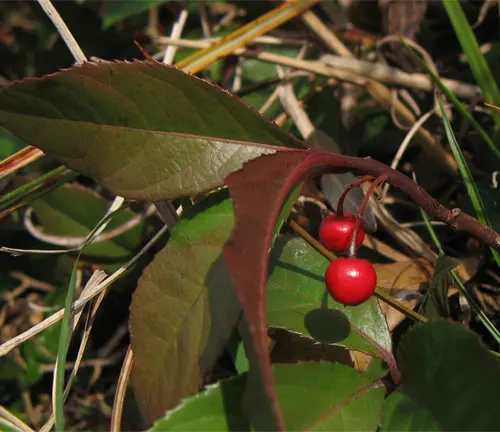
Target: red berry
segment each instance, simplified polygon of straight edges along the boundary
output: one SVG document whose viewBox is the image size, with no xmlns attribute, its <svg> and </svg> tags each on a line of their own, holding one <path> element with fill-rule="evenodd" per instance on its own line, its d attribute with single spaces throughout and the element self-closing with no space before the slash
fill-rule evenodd
<svg viewBox="0 0 500 432">
<path fill-rule="evenodd" d="M 367 260 L 356 258 L 337 258 L 329 264 L 325 274 L 325 280 L 326 286 L 330 294 L 336 301 L 345 305 L 358 305 L 364 302 L 370 298 L 376 289 L 377 276 L 373 265 Z"/>
<path fill-rule="evenodd" d="M 353 234 L 356 222 L 356 216 L 349 213 L 344 213 L 342 217 L 335 214 L 331 214 L 324 218 L 320 225 L 319 234 L 320 240 L 325 247 L 333 252 L 340 253 L 347 252 L 349 248 Z M 356 240 L 356 248 L 360 247 L 363 242 L 365 235 L 363 224 L 361 223 L 358 229 Z"/>
</svg>

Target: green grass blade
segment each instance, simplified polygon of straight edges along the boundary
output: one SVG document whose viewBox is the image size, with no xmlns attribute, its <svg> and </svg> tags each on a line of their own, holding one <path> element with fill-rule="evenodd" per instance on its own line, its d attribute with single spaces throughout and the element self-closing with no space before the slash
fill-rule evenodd
<svg viewBox="0 0 500 432">
<path fill-rule="evenodd" d="M 484 98 L 500 106 L 500 91 L 487 63 L 486 60 L 480 50 L 478 42 L 458 0 L 444 0 L 443 3 L 454 29 L 456 35 L 468 60 L 469 65 L 477 83 L 481 87 Z M 493 115 L 496 125 L 500 125 L 500 117 L 497 115 Z"/>
<path fill-rule="evenodd" d="M 491 227 L 491 225 L 484 205 L 478 190 L 471 173 L 453 132 L 452 128 L 441 100 L 439 100 L 440 107 L 442 114 L 443 120 L 448 141 L 462 177 L 476 214 L 479 220 L 483 223 Z M 498 266 L 500 267 L 500 253 L 493 248 L 489 247 L 492 253 Z"/>
<path fill-rule="evenodd" d="M 64 432 L 64 391 L 65 365 L 67 357 L 67 353 L 71 330 L 72 310 L 72 305 L 74 301 L 76 286 L 76 277 L 79 259 L 85 246 L 90 243 L 101 226 L 106 223 L 119 212 L 128 206 L 123 206 L 111 213 L 105 215 L 88 235 L 78 254 L 73 267 L 71 276 L 65 301 L 65 306 L 63 318 L 61 324 L 61 329 L 58 347 L 56 374 L 55 380 L 56 384 L 55 393 L 55 419 L 56 431 Z"/>
<path fill-rule="evenodd" d="M 450 273 L 455 281 L 461 293 L 467 300 L 472 309 L 477 315 L 480 320 L 496 342 L 500 344 L 500 333 L 499 331 L 490 320 L 481 307 L 470 294 L 455 271 L 450 269 Z M 419 208 L 424 220 L 426 227 L 440 255 L 444 255 L 444 251 L 432 224 L 431 224 L 428 216 L 423 209 Z"/>
<path fill-rule="evenodd" d="M 445 86 L 441 80 L 414 51 L 411 47 L 406 44 L 404 40 L 400 40 L 410 52 L 419 60 L 440 90 L 444 93 L 449 101 L 452 102 L 455 107 L 471 124 L 485 141 L 496 156 L 500 159 L 500 145 L 496 144 L 478 122 L 474 118 L 468 110 L 450 90 Z"/>
<path fill-rule="evenodd" d="M 55 189 L 60 186 L 73 180 L 79 176 L 79 173 L 70 170 L 62 166 L 61 166 L 39 177 L 4 195 L 0 200 L 0 217 L 10 213 L 20 207 L 20 206 L 29 204 L 41 196 Z"/>
</svg>

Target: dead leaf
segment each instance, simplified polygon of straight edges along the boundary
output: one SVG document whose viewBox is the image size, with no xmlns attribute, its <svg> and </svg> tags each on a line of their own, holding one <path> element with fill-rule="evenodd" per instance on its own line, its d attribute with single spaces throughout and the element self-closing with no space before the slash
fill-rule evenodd
<svg viewBox="0 0 500 432">
<path fill-rule="evenodd" d="M 419 259 L 411 261 L 405 261 L 388 264 L 375 264 L 378 279 L 377 286 L 386 290 L 390 295 L 397 298 L 406 306 L 413 309 L 418 302 L 419 290 L 422 284 L 429 283 L 432 277 L 433 269 L 427 260 Z M 382 310 L 386 317 L 387 322 L 390 332 L 406 317 L 404 315 L 384 302 L 379 301 Z"/>
</svg>

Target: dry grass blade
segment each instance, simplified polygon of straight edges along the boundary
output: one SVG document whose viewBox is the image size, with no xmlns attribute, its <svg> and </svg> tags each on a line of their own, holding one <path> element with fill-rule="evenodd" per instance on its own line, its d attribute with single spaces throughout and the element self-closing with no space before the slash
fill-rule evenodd
<svg viewBox="0 0 500 432">
<path fill-rule="evenodd" d="M 24 214 L 24 225 L 28 232 L 34 237 L 41 241 L 54 245 L 67 247 L 72 246 L 72 249 L 66 249 L 67 252 L 79 250 L 86 239 L 86 237 L 76 237 L 52 235 L 45 233 L 42 228 L 35 226 L 31 218 L 33 210 L 30 206 Z M 101 233 L 96 235 L 89 244 L 93 244 L 110 240 L 137 226 L 146 218 L 153 214 L 155 210 L 154 206 L 151 205 L 144 214 L 138 214 L 125 223 L 110 230 L 105 233 Z"/>
<path fill-rule="evenodd" d="M 392 260 L 396 262 L 408 261 L 410 259 L 407 255 L 403 254 L 375 237 L 371 236 L 367 234 L 363 242 L 363 246 L 364 246 Z"/>
<path fill-rule="evenodd" d="M 383 82 L 425 91 L 430 92 L 434 90 L 433 80 L 426 75 L 419 73 L 408 73 L 393 67 L 349 57 L 344 57 L 327 54 L 321 56 L 321 60 L 330 66 L 345 71 L 354 73 L 361 76 Z M 442 80 L 457 96 L 470 99 L 475 98 L 480 91 L 478 86 L 465 83 L 450 79 L 442 78 Z"/>
<path fill-rule="evenodd" d="M 376 79 L 385 82 L 429 92 L 433 90 L 432 80 L 424 74 L 409 74 L 398 69 L 349 57 L 334 56 L 329 54 L 321 56 L 320 61 L 310 60 L 300 60 L 277 54 L 265 52 L 257 52 L 244 48 L 237 48 L 233 54 L 257 59 L 266 62 L 344 80 L 358 84 L 363 84 L 363 78 Z M 443 82 L 452 87 L 460 97 L 471 98 L 476 97 L 479 87 L 451 79 L 444 78 Z M 211 44 L 206 40 L 193 40 L 166 38 L 171 45 L 188 48 L 207 48 Z"/>
<path fill-rule="evenodd" d="M 7 409 L 0 405 L 0 423 L 4 424 L 4 425 L 14 429 L 15 430 L 23 432 L 34 432 L 34 430 L 32 429 L 17 417 L 8 411 Z"/>
<path fill-rule="evenodd" d="M 159 45 L 172 45 L 189 48 L 206 48 L 215 43 L 220 42 L 223 38 L 203 38 L 204 45 L 200 46 L 200 41 L 196 40 L 184 39 L 180 40 L 172 37 L 159 36 L 155 39 L 155 43 Z M 308 43 L 306 40 L 302 40 L 264 35 L 252 39 L 252 44 L 272 45 L 276 45 L 280 46 L 284 45 L 297 46 L 302 46 Z"/>
<path fill-rule="evenodd" d="M 400 101 L 394 102 L 389 89 L 382 84 L 372 79 L 366 79 L 365 88 L 378 103 L 388 110 L 395 109 L 398 116 L 399 121 L 408 126 L 412 126 L 416 121 L 415 117 L 411 111 Z M 425 152 L 431 155 L 433 160 L 440 164 L 442 168 L 454 176 L 458 175 L 458 170 L 457 165 L 452 155 L 447 152 L 441 147 L 436 139 L 425 128 L 419 128 L 416 137 Z M 354 57 L 351 53 L 324 23 L 315 16 L 313 12 L 309 11 L 302 16 L 308 26 L 333 52 L 343 56 Z"/>
<path fill-rule="evenodd" d="M 222 57 L 224 57 L 232 53 L 237 49 L 244 46 L 258 37 L 272 30 L 295 17 L 316 4 L 320 0 L 298 0 L 288 2 L 238 29 L 219 42 L 194 54 L 176 65 L 187 72 L 195 73 L 203 69 Z"/>
<path fill-rule="evenodd" d="M 134 360 L 134 354 L 129 344 L 125 358 L 123 362 L 117 385 L 113 407 L 110 430 L 113 432 L 121 432 L 121 424 L 123 413 L 123 408 L 128 384 Z"/>
<path fill-rule="evenodd" d="M 434 114 L 435 110 L 433 109 L 422 116 L 411 128 L 406 135 L 394 157 L 390 167 L 396 170 L 406 150 L 420 127 Z M 390 186 L 387 182 L 383 189 L 382 196 L 382 200 L 387 194 Z"/>
<path fill-rule="evenodd" d="M 65 386 L 63 398 L 66 400 L 82 361 L 85 350 L 97 311 L 107 291 L 103 290 L 95 301 L 88 317 L 82 337 L 75 362 L 74 362 L 72 370 Z M 106 276 L 104 272 L 95 272 L 85 288 L 88 291 L 90 286 L 98 284 L 104 280 Z M 55 419 L 54 413 L 52 414 L 49 419 L 41 429 L 40 432 L 47 432 L 51 430 L 54 425 Z M 80 311 L 75 317 L 73 325 L 73 332 L 77 325 L 82 314 Z M 54 379 L 53 387 L 55 384 L 55 377 Z"/>
<path fill-rule="evenodd" d="M 176 39 L 180 38 L 188 17 L 188 11 L 184 8 L 179 15 L 178 20 L 174 24 L 171 33 L 171 38 L 175 40 Z M 163 64 L 172 64 L 174 60 L 177 49 L 176 45 L 170 45 L 166 48 L 163 60 Z"/>
<path fill-rule="evenodd" d="M 373 205 L 372 209 L 376 215 L 378 220 L 388 233 L 390 233 L 395 239 L 400 244 L 414 255 L 422 257 L 431 263 L 435 263 L 437 259 L 437 255 L 435 253 L 427 244 L 424 240 L 413 231 L 403 227 L 392 216 L 386 208 L 386 207 L 376 200 L 372 200 Z"/>
<path fill-rule="evenodd" d="M 81 311 L 85 305 L 125 273 L 143 255 L 165 234 L 168 229 L 165 225 L 142 249 L 142 250 L 118 270 L 96 286 L 89 290 L 86 296 L 81 296 L 78 300 L 73 303 L 73 312 Z M 27 340 L 33 337 L 62 319 L 64 313 L 64 309 L 62 309 L 52 315 L 21 334 L 0 345 L 0 357 L 2 357 Z"/>
<path fill-rule="evenodd" d="M 32 146 L 28 146 L 14 154 L 5 159 L 0 162 L 0 179 L 1 179 L 26 166 L 42 157 L 45 154 L 40 150 Z"/>
<path fill-rule="evenodd" d="M 65 23 L 57 11 L 49 0 L 37 0 L 40 5 L 49 18 L 53 23 L 57 30 L 59 34 L 62 38 L 75 59 L 77 63 L 82 64 L 87 61 L 86 57 Z"/>
</svg>

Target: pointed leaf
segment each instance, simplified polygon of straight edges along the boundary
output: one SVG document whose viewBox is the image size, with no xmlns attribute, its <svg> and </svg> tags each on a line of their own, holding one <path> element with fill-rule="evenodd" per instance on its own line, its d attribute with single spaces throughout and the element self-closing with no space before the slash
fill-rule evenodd
<svg viewBox="0 0 500 432">
<path fill-rule="evenodd" d="M 161 200 L 207 191 L 222 185 L 226 175 L 240 168 L 245 161 L 275 151 L 275 146 L 301 147 L 300 143 L 235 97 L 217 87 L 174 68 L 160 64 L 136 61 L 132 63 L 118 62 L 87 63 L 40 79 L 28 79 L 15 83 L 0 90 L 0 125 L 59 160 L 68 167 L 94 178 L 116 194 L 130 199 Z"/>
<path fill-rule="evenodd" d="M 494 431 L 500 429 L 500 417 L 498 413 L 498 390 L 500 386 L 500 361 L 487 351 L 474 334 L 466 330 L 463 326 L 440 320 L 418 326 L 408 332 L 401 341 L 398 356 L 402 374 L 403 391 L 419 405 L 429 411 L 442 430 L 469 430 Z"/>
<path fill-rule="evenodd" d="M 391 338 L 383 315 L 375 298 L 355 307 L 346 307 L 334 301 L 325 289 L 324 276 L 329 261 L 302 239 L 298 238 L 282 237 L 275 242 L 270 258 L 270 275 L 267 287 L 267 320 L 269 325 L 286 329 L 319 342 L 338 345 L 365 352 L 377 356 L 381 356 L 380 349 L 391 350 Z"/>
<path fill-rule="evenodd" d="M 174 407 L 184 398 L 198 392 L 205 373 L 211 369 L 235 325 L 241 309 L 234 293 L 226 266 L 221 255 L 223 245 L 229 236 L 233 225 L 233 212 L 230 200 L 220 201 L 220 197 L 211 197 L 209 201 L 188 210 L 175 227 L 167 246 L 157 254 L 140 279 L 132 301 L 130 323 L 132 349 L 135 354 L 135 365 L 132 376 L 136 396 L 142 411 L 151 422 L 162 416 L 166 410 Z"/>
<path fill-rule="evenodd" d="M 379 423 L 381 408 L 385 390 L 379 382 L 368 377 L 351 368 L 336 363 L 301 363 L 290 365 L 277 365 L 272 369 L 281 406 L 282 406 L 286 424 L 288 430 L 376 430 Z M 222 381 L 199 394 L 187 400 L 177 409 L 168 413 L 166 417 L 155 424 L 151 431 L 182 431 L 227 431 L 250 430 L 250 426 L 246 420 L 240 405 L 248 375 L 244 374 L 234 378 Z"/>
</svg>

